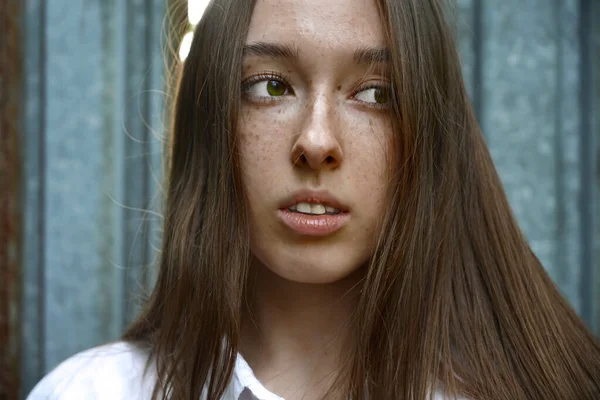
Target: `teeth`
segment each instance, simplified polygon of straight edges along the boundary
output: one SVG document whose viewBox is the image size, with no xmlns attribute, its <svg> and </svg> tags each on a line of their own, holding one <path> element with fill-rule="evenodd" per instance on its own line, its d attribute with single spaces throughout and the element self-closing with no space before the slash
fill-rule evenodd
<svg viewBox="0 0 600 400">
<path fill-rule="evenodd" d="M 326 208 L 324 205 L 320 204 L 315 204 L 310 206 L 311 207 L 310 212 L 312 214 L 316 214 L 320 215 L 325 214 L 326 210 Z"/>
<path fill-rule="evenodd" d="M 322 204 L 310 203 L 299 203 L 289 207 L 289 210 L 292 211 L 307 214 L 315 215 L 332 214 L 336 214 L 341 212 L 333 207 L 327 206 Z"/>
<path fill-rule="evenodd" d="M 308 203 L 298 203 L 296 206 L 298 212 L 304 213 L 307 214 L 311 214 L 311 210 L 312 208 L 310 204 Z"/>
</svg>

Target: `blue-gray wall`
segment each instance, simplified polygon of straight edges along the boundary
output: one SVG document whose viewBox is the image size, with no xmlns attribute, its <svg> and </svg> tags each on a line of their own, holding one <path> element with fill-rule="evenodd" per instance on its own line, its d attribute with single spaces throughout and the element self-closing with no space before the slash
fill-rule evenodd
<svg viewBox="0 0 600 400">
<path fill-rule="evenodd" d="M 25 85 L 24 128 L 24 209 L 22 331 L 22 393 L 28 392 L 40 377 L 67 357 L 80 350 L 117 338 L 135 312 L 135 300 L 154 277 L 143 267 L 151 262 L 152 246 L 156 246 L 161 219 L 143 211 L 151 208 L 160 176 L 163 94 L 163 60 L 165 1 L 161 0 L 29 0 L 24 2 Z"/>
<path fill-rule="evenodd" d="M 598 31 L 598 0 L 457 0 L 460 23 L 460 44 L 468 87 L 489 146 L 516 215 L 534 251 L 575 308 L 592 327 L 596 327 L 597 283 L 595 271 L 599 269 L 597 255 L 598 236 L 597 201 L 598 179 L 596 173 L 598 128 L 594 121 L 594 102 L 598 95 L 594 91 L 594 69 L 599 73 Z"/>
<path fill-rule="evenodd" d="M 23 187 L 24 191 L 22 378 L 23 395 L 60 361 L 81 350 L 117 338 L 136 311 L 134 300 L 153 283 L 154 274 L 148 266 L 159 243 L 160 217 L 143 210 L 155 209 L 161 172 L 160 155 L 163 132 L 164 72 L 163 60 L 165 0 L 25 0 L 24 5 L 25 82 Z M 459 38 L 467 86 L 516 215 L 532 247 L 574 307 L 595 330 L 597 319 L 599 234 L 597 192 L 600 187 L 596 170 L 599 129 L 592 116 L 600 114 L 600 87 L 593 71 L 600 73 L 598 14 L 597 0 L 456 0 Z"/>
</svg>

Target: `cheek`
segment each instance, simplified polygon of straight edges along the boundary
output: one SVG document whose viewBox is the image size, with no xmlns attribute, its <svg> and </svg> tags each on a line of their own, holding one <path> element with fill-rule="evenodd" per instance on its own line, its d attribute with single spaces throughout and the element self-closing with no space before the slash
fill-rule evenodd
<svg viewBox="0 0 600 400">
<path fill-rule="evenodd" d="M 355 163 L 355 167 L 362 171 L 359 175 L 360 179 L 365 179 L 380 184 L 390 178 L 395 155 L 392 125 L 387 118 L 381 118 L 370 118 L 362 123 L 363 129 L 357 130 L 358 134 L 354 136 L 352 143 L 352 150 L 350 163 Z"/>
<path fill-rule="evenodd" d="M 347 154 L 350 158 L 349 163 L 352 167 L 348 177 L 349 181 L 354 183 L 354 193 L 360 197 L 359 202 L 365 207 L 363 215 L 367 217 L 371 226 L 380 215 L 387 201 L 393 174 L 394 163 L 397 157 L 394 146 L 393 130 L 388 118 L 371 118 L 368 124 L 364 122 L 365 127 L 355 139 L 352 149 L 352 154 Z"/>
<path fill-rule="evenodd" d="M 243 183 L 248 193 L 251 197 L 257 193 L 268 193 L 271 185 L 278 181 L 279 176 L 282 172 L 282 162 L 286 144 L 284 139 L 285 129 L 282 125 L 263 117 L 258 117 L 251 111 L 246 111 L 238 124 L 238 129 L 240 166 L 242 174 Z"/>
</svg>

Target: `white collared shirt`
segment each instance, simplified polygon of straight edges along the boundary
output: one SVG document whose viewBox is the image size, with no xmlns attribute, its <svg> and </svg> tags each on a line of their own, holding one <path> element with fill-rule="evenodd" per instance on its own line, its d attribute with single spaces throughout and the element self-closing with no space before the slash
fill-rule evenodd
<svg viewBox="0 0 600 400">
<path fill-rule="evenodd" d="M 152 366 L 145 371 L 149 355 L 147 351 L 134 344 L 123 342 L 118 342 L 95 348 L 79 353 L 63 362 L 39 382 L 28 396 L 26 400 L 80 400 L 84 399 L 105 400 L 145 400 L 150 399 L 157 379 L 155 370 Z M 243 357 L 239 353 L 235 364 L 233 376 L 221 400 L 283 400 L 282 398 L 270 392 L 260 383 Z"/>
<path fill-rule="evenodd" d="M 155 369 L 151 367 L 145 371 L 149 355 L 147 351 L 133 344 L 124 342 L 117 342 L 85 351 L 66 360 L 40 381 L 29 395 L 26 400 L 79 400 L 83 399 L 102 400 L 145 400 L 150 399 L 157 379 Z M 285 400 L 266 389 L 258 380 L 250 367 L 239 353 L 236 360 L 232 378 L 221 400 Z M 434 399 L 443 400 L 442 396 L 438 394 Z"/>
</svg>

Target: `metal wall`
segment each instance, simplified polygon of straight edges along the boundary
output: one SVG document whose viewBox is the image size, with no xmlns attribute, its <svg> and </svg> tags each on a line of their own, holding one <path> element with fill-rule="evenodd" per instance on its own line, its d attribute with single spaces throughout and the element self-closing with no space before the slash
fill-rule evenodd
<svg viewBox="0 0 600 400">
<path fill-rule="evenodd" d="M 165 0 L 29 0 L 24 3 L 25 72 L 24 149 L 24 210 L 22 330 L 22 387 L 25 394 L 46 373 L 64 359 L 78 351 L 119 337 L 126 323 L 135 314 L 135 300 L 152 277 L 143 267 L 151 262 L 152 245 L 157 245 L 158 218 L 143 211 L 150 208 L 160 177 L 160 160 L 163 99 L 163 58 L 161 42 L 164 31 Z"/>
<path fill-rule="evenodd" d="M 597 290 L 598 250 L 597 187 L 597 139 L 600 133 L 594 121 L 596 93 L 594 93 L 594 69 L 600 73 L 598 51 L 598 2 L 593 0 L 458 0 L 459 12 L 462 21 L 460 36 L 466 77 L 478 117 L 517 218 L 534 251 L 573 306 L 593 329 L 597 326 Z"/>
<path fill-rule="evenodd" d="M 147 268 L 159 239 L 160 217 L 142 211 L 150 207 L 160 179 L 160 142 L 152 133 L 162 134 L 163 58 L 160 42 L 164 30 L 165 0 L 26 0 L 24 14 L 25 91 L 23 168 L 24 210 L 22 328 L 22 394 L 27 393 L 39 378 L 67 357 L 83 349 L 117 338 L 136 310 L 133 300 L 152 283 L 153 275 Z M 591 0 L 457 0 L 460 46 L 468 88 L 513 208 L 531 245 L 572 305 L 592 327 L 596 327 L 598 298 L 598 229 L 596 193 L 599 187 L 596 173 L 598 128 L 592 115 L 599 115 L 600 85 L 594 87 L 593 71 L 600 72 L 598 38 L 598 2 Z"/>
</svg>

